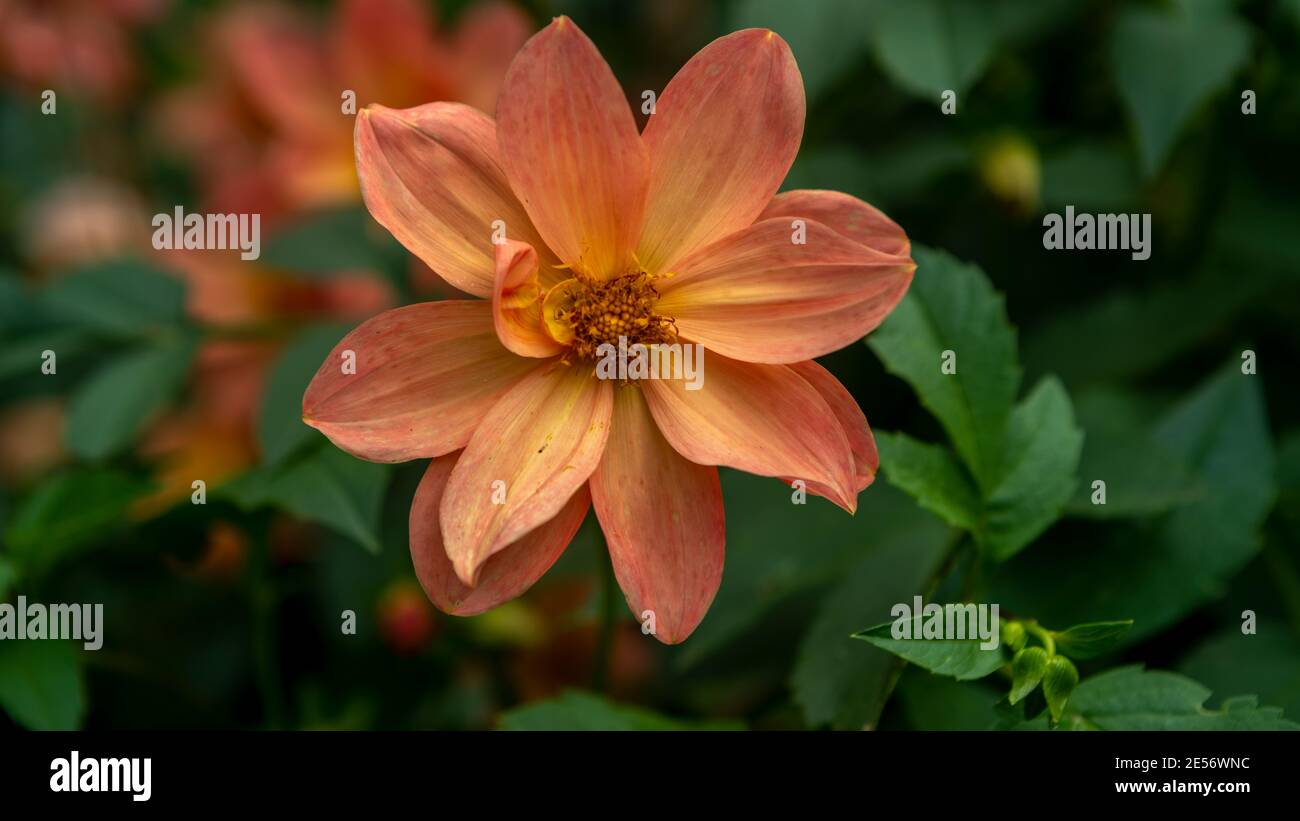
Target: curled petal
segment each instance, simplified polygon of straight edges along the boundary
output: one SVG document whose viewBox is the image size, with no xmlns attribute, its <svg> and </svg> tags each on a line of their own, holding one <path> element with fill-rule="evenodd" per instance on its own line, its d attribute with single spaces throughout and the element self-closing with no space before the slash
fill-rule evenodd
<svg viewBox="0 0 1300 821">
<path fill-rule="evenodd" d="M 646 380 L 640 383 L 652 415 L 667 441 L 686 459 L 704 465 L 725 465 L 758 475 L 797 478 L 826 487 L 828 498 L 851 513 L 856 507 L 856 480 L 852 449 L 840 420 L 818 391 L 790 367 L 739 362 L 707 350 L 703 362 L 703 388 L 689 391 L 682 380 Z"/>
<path fill-rule="evenodd" d="M 856 481 L 855 490 L 860 493 L 873 482 L 879 465 L 879 457 L 872 433 L 864 415 L 854 398 L 832 374 L 816 362 L 808 361 L 788 366 L 802 377 L 821 395 L 841 423 L 853 454 Z M 823 497 L 834 499 L 834 490 L 815 483 L 806 483 L 807 490 Z M 789 482 L 796 477 L 786 477 Z"/>
<path fill-rule="evenodd" d="M 445 487 L 459 454 L 449 454 L 432 461 L 417 488 L 410 512 L 410 549 L 416 575 L 429 598 L 441 611 L 458 616 L 471 616 L 488 610 L 525 592 L 552 566 L 568 545 L 585 517 L 590 504 L 590 495 L 585 487 L 578 490 L 556 516 L 503 549 L 485 562 L 475 587 L 465 586 L 457 576 L 445 551 L 440 524 L 440 506 Z"/>
<path fill-rule="evenodd" d="M 549 335 L 542 321 L 542 296 L 538 273 L 538 256 L 536 250 L 527 243 L 510 240 L 496 247 L 496 277 L 492 299 L 494 325 L 502 344 L 516 354 L 526 357 L 550 357 L 563 352 L 564 348 Z"/>
<path fill-rule="evenodd" d="M 836 191 L 808 190 L 800 189 L 777 194 L 758 217 L 759 221 L 780 217 L 788 219 L 799 218 L 820 222 L 846 237 L 882 253 L 897 256 L 909 256 L 910 242 L 902 228 L 877 208 L 853 196 Z"/>
<path fill-rule="evenodd" d="M 394 462 L 438 456 L 462 448 L 493 403 L 539 363 L 516 356 L 502 347 L 494 331 L 488 303 L 476 301 L 443 301 L 417 304 L 385 312 L 360 325 L 340 341 L 315 374 L 303 397 L 303 418 L 343 450 L 369 461 Z M 343 366 L 355 361 L 354 374 Z"/>
<path fill-rule="evenodd" d="M 727 356 L 752 362 L 795 363 L 828 353 L 857 340 L 876 327 L 900 301 L 910 283 L 916 265 L 909 258 L 882 254 L 851 240 L 817 221 L 774 218 L 750 226 L 706 247 L 679 262 L 677 274 L 661 281 L 658 311 L 674 318 L 680 334 Z"/>
<path fill-rule="evenodd" d="M 619 273 L 631 266 L 630 250 L 641 225 L 647 175 L 646 153 L 625 96 L 607 63 L 584 33 L 568 17 L 560 17 L 524 44 L 506 76 L 498 105 L 498 133 L 503 163 L 512 185 L 547 245 L 566 263 L 597 278 Z"/>
<path fill-rule="evenodd" d="M 672 645 L 688 637 L 704 617 L 721 581 L 724 553 L 724 509 L 717 469 L 690 462 L 677 453 L 659 431 L 638 387 L 616 386 L 613 419 L 605 453 L 590 481 L 592 500 L 608 545 L 615 574 L 635 616 L 645 624 L 647 610 L 653 614 L 656 639 Z"/>
<path fill-rule="evenodd" d="M 366 205 L 376 220 L 393 234 L 404 246 L 455 287 L 478 297 L 490 297 L 496 272 L 493 237 L 502 234 L 544 249 L 523 209 L 510 190 L 498 158 L 494 123 L 486 115 L 467 106 L 453 103 L 432 103 L 401 111 L 372 105 L 358 113 L 355 134 L 357 168 Z"/>
<path fill-rule="evenodd" d="M 451 475 L 441 505 L 441 520 L 446 550 L 459 579 L 473 587 L 484 563 L 498 551 L 556 515 L 597 467 L 608 433 L 612 406 L 611 383 L 595 379 L 589 369 L 555 362 L 531 373 L 504 395 L 483 418 Z"/>
<path fill-rule="evenodd" d="M 805 102 L 802 80 L 788 45 L 770 30 L 748 29 L 717 39 L 694 56 L 670 82 L 659 99 L 643 135 L 650 157 L 650 187 L 647 195 L 645 224 L 638 247 L 639 260 L 654 274 L 674 270 L 679 258 L 714 240 L 750 225 L 776 192 L 794 160 L 803 134 Z"/>
</svg>

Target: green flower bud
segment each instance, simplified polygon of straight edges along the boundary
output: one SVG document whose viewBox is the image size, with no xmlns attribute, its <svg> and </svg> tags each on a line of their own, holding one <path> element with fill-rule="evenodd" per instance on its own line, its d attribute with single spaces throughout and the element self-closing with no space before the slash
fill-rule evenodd
<svg viewBox="0 0 1300 821">
<path fill-rule="evenodd" d="M 1032 692 L 1043 678 L 1049 660 L 1046 651 L 1041 647 L 1034 646 L 1022 649 L 1012 659 L 1012 670 L 1013 678 L 1009 701 L 1014 705 Z"/>
<path fill-rule="evenodd" d="M 1078 671 L 1072 662 L 1064 656 L 1057 655 L 1048 660 L 1042 679 L 1043 692 L 1046 699 L 1053 723 L 1058 722 L 1063 714 L 1070 696 L 1079 681 Z"/>
<path fill-rule="evenodd" d="M 1009 648 L 1014 653 L 1020 651 L 1025 645 L 1027 638 L 1027 633 L 1022 623 L 1015 621 L 1003 621 L 1000 628 L 1002 643 Z"/>
</svg>

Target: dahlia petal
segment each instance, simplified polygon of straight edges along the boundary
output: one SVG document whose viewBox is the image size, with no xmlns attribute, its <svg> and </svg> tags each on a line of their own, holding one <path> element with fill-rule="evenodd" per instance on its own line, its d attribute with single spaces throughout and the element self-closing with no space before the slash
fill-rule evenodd
<svg viewBox="0 0 1300 821">
<path fill-rule="evenodd" d="M 376 220 L 393 234 L 404 246 L 455 287 L 475 296 L 490 297 L 495 276 L 494 236 L 502 226 L 507 237 L 544 249 L 523 209 L 510 190 L 498 158 L 494 123 L 485 114 L 462 104 L 431 103 L 402 111 L 373 105 L 358 113 L 355 136 L 357 168 L 366 205 Z"/>
<path fill-rule="evenodd" d="M 547 245 L 566 263 L 597 278 L 626 271 L 631 262 L 630 250 L 641 225 L 647 175 L 646 153 L 624 94 L 607 63 L 584 33 L 568 17 L 560 17 L 524 44 L 506 76 L 498 104 L 498 133 L 503 163 L 511 184 Z"/>
<path fill-rule="evenodd" d="M 217 46 L 232 69 L 240 88 L 258 111 L 281 131 L 304 137 L 319 137 L 337 128 L 339 113 L 333 105 L 324 105 L 321 101 L 337 99 L 329 88 L 328 60 L 322 44 L 314 37 L 308 19 L 290 10 L 272 5 L 241 5 L 224 15 L 217 32 Z"/>
<path fill-rule="evenodd" d="M 608 435 L 612 401 L 611 383 L 595 379 L 589 369 L 557 362 L 529 374 L 509 391 L 483 417 L 451 475 L 441 503 L 441 520 L 446 550 L 459 579 L 473 587 L 484 563 L 495 553 L 556 515 L 596 468 Z"/>
<path fill-rule="evenodd" d="M 751 224 L 775 194 L 795 158 L 804 129 L 805 101 L 801 76 L 786 42 L 769 30 L 747 29 L 717 39 L 700 51 L 678 72 L 660 96 L 643 136 L 650 157 L 650 186 L 647 194 L 645 223 L 638 246 L 638 257 L 650 272 L 661 273 L 673 269 L 678 259 L 708 243 Z"/>
<path fill-rule="evenodd" d="M 902 228 L 877 208 L 851 195 L 834 191 L 798 189 L 777 194 L 758 217 L 759 221 L 778 217 L 814 220 L 831 228 L 842 235 L 884 254 L 906 256 L 910 254 L 910 242 Z"/>
<path fill-rule="evenodd" d="M 611 431 L 603 458 L 590 480 L 592 500 L 608 545 L 615 574 L 635 617 L 645 623 L 647 610 L 653 612 L 656 639 L 671 645 L 685 640 L 704 618 L 721 582 L 724 553 L 724 509 L 717 469 L 690 462 L 677 453 L 659 431 L 638 388 L 616 387 Z"/>
<path fill-rule="evenodd" d="M 451 43 L 451 51 L 455 64 L 459 99 L 489 114 L 494 113 L 502 82 L 515 55 L 533 32 L 534 26 L 529 16 L 513 3 L 502 0 L 475 3 L 460 16 Z"/>
<path fill-rule="evenodd" d="M 900 301 L 910 283 L 915 266 L 910 258 L 883 254 L 866 247 L 813 220 L 804 220 L 802 226 L 783 216 L 757 223 L 707 246 L 679 262 L 674 276 L 661 280 L 658 311 L 675 319 L 679 334 L 730 357 L 760 363 L 794 363 L 820 356 L 855 342 L 877 326 Z"/>
<path fill-rule="evenodd" d="M 496 247 L 496 278 L 492 299 L 494 325 L 501 343 L 512 352 L 525 357 L 548 357 L 560 354 L 564 349 L 547 331 L 542 319 L 542 295 L 538 272 L 539 266 L 537 251 L 527 243 L 510 240 Z"/>
<path fill-rule="evenodd" d="M 475 588 L 464 585 L 457 576 L 445 551 L 440 522 L 440 506 L 446 484 L 459 457 L 459 453 L 443 455 L 430 463 L 415 493 L 409 521 L 411 555 L 416 574 L 429 599 L 443 612 L 460 616 L 472 616 L 490 609 L 525 592 L 553 565 L 571 541 L 590 508 L 590 495 L 585 487 L 579 488 L 556 516 L 501 550 L 484 563 Z"/>
<path fill-rule="evenodd" d="M 806 380 L 823 398 L 841 423 L 852 450 L 856 477 L 855 490 L 859 493 L 872 483 L 879 466 L 879 457 L 873 436 L 864 414 L 848 390 L 827 370 L 816 362 L 808 361 L 788 366 Z M 807 483 L 806 488 L 817 495 L 834 499 L 834 489 L 815 483 Z M 792 481 L 794 477 L 787 477 L 787 481 Z"/>
<path fill-rule="evenodd" d="M 647 380 L 640 382 L 652 415 L 667 441 L 686 459 L 702 465 L 725 465 L 758 475 L 797 478 L 826 487 L 830 499 L 852 513 L 856 505 L 856 480 L 852 448 L 838 417 L 816 389 L 790 367 L 742 362 L 709 351 L 705 352 L 702 390 L 688 390 L 682 380 Z"/>
<path fill-rule="evenodd" d="M 340 76 L 347 79 L 348 87 L 356 92 L 360 103 L 381 101 L 393 106 L 413 105 L 422 100 L 451 98 L 454 92 L 450 56 L 443 55 L 433 35 L 434 24 L 428 5 L 420 0 L 340 0 L 334 11 L 333 48 Z"/>
<path fill-rule="evenodd" d="M 303 396 L 303 418 L 343 450 L 369 461 L 392 462 L 439 456 L 466 446 L 473 430 L 496 400 L 539 363 L 514 355 L 501 346 L 493 327 L 490 304 L 478 301 L 443 301 L 417 304 L 388 311 L 365 322 L 342 339 L 320 367 Z M 355 353 L 355 373 L 344 373 L 346 351 Z"/>
</svg>

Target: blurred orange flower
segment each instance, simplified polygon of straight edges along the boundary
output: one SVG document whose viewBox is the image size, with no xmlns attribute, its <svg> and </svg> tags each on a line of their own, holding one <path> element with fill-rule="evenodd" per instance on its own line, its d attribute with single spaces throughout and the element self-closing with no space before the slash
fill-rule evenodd
<svg viewBox="0 0 1300 821">
<path fill-rule="evenodd" d="M 452 31 L 436 34 L 426 4 L 415 0 L 340 0 L 326 28 L 284 5 L 242 4 L 222 12 L 214 27 L 211 62 L 222 70 L 199 86 L 172 95 L 159 111 L 159 135 L 195 162 L 210 210 L 262 214 L 265 222 L 295 211 L 355 200 L 359 196 L 352 147 L 353 114 L 370 101 L 405 107 L 432 99 L 461 101 L 490 112 L 494 107 L 497 89 L 511 57 L 532 30 L 527 17 L 511 4 L 493 1 L 469 8 Z"/>
</svg>

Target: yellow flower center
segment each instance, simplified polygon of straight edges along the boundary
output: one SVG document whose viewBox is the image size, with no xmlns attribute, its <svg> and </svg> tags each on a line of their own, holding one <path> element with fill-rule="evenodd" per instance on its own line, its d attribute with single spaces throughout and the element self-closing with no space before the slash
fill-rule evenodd
<svg viewBox="0 0 1300 821">
<path fill-rule="evenodd" d="M 633 271 L 608 280 L 598 281 L 581 275 L 561 282 L 548 291 L 543 307 L 543 314 L 548 330 L 556 340 L 569 346 L 571 357 L 593 361 L 601 344 L 609 344 L 617 347 L 622 336 L 628 346 L 638 344 L 672 343 L 676 338 L 676 329 L 671 318 L 654 312 L 659 295 L 652 282 L 653 276 L 641 271 Z"/>
</svg>

